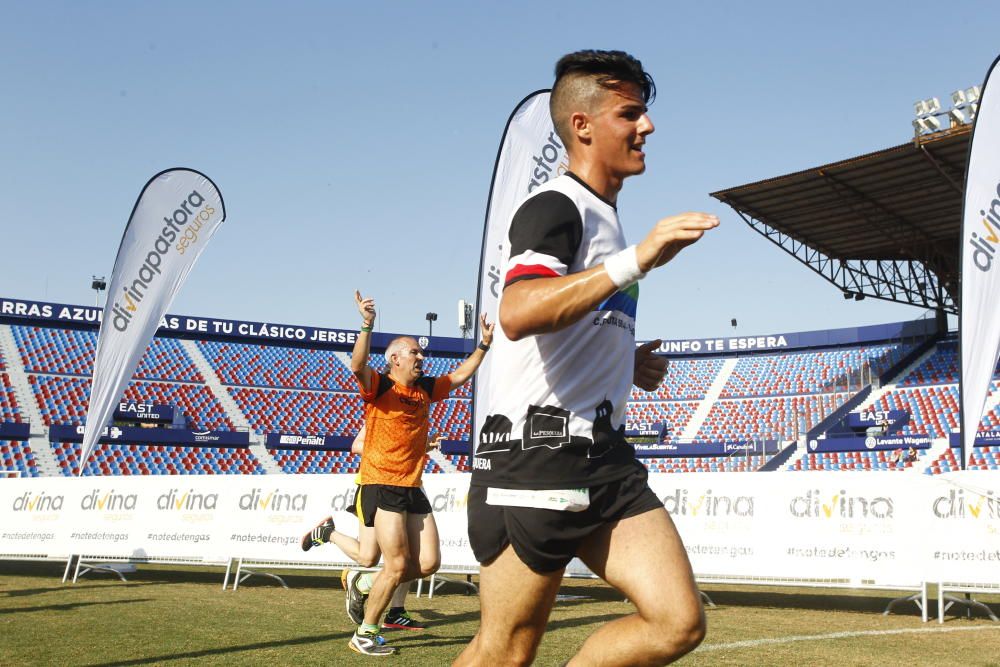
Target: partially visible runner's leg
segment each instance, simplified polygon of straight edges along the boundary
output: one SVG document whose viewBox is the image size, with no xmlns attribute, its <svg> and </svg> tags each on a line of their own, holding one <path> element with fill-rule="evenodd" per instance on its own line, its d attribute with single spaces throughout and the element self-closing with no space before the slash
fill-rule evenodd
<svg viewBox="0 0 1000 667">
<path fill-rule="evenodd" d="M 471 666 L 494 667 L 498 665 L 530 665 L 534 659 L 563 576 L 564 568 L 543 574 L 533 571 L 519 559 L 509 544 L 494 560 L 480 567 L 480 591 L 481 616 L 479 632 L 453 663 L 457 667 Z"/>
<path fill-rule="evenodd" d="M 624 594 L 637 607 L 637 612 L 599 627 L 585 642 L 580 650 L 568 664 L 572 667 L 592 666 L 661 665 L 674 661 L 697 647 L 704 637 L 706 628 L 704 612 L 685 549 L 670 517 L 664 509 L 658 508 L 605 526 L 586 539 L 578 555 L 592 571 Z"/>
</svg>

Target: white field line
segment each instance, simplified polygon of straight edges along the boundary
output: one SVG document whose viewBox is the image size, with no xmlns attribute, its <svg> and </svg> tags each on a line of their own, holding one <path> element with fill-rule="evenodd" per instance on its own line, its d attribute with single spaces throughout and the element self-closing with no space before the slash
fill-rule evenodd
<svg viewBox="0 0 1000 667">
<path fill-rule="evenodd" d="M 933 634 L 959 632 L 1000 631 L 1000 624 L 989 626 L 957 627 L 910 629 L 857 631 L 850 631 L 813 635 L 799 635 L 783 637 L 758 639 L 716 644 L 704 644 L 697 649 L 696 653 L 757 647 L 807 641 L 823 641 L 833 639 L 911 634 Z"/>
</svg>

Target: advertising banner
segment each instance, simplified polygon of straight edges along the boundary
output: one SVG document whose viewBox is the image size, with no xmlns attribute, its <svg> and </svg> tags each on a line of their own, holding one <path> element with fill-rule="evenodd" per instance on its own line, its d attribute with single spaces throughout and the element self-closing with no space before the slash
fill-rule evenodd
<svg viewBox="0 0 1000 667">
<path fill-rule="evenodd" d="M 207 431 L 199 432 L 182 429 L 146 428 L 109 426 L 104 428 L 98 437 L 98 441 L 104 443 L 171 444 L 210 447 L 249 447 L 249 432 L 229 431 Z M 74 426 L 52 425 L 49 430 L 50 442 L 81 442 L 84 436 L 84 426 Z"/>
<path fill-rule="evenodd" d="M 932 443 L 930 436 L 920 435 L 890 435 L 888 436 L 846 436 L 830 437 L 823 439 L 813 439 L 809 441 L 808 448 L 811 453 L 869 451 L 880 451 L 893 450 L 912 447 L 916 449 L 928 449 Z"/>
<path fill-rule="evenodd" d="M 910 415 L 908 412 L 900 410 L 867 410 L 860 412 L 853 412 L 848 414 L 848 426 L 855 429 L 863 429 L 880 425 L 887 421 L 890 426 L 903 425 L 909 423 Z"/>
<path fill-rule="evenodd" d="M 81 475 L 85 467 L 85 463 L 101 432 L 107 424 L 143 354 L 155 335 L 160 322 L 199 256 L 225 218 L 224 202 L 214 183 L 205 175 L 191 169 L 171 169 L 159 173 L 149 180 L 138 197 L 125 229 L 112 272 L 98 338 L 84 437 L 81 448 Z"/>
<path fill-rule="evenodd" d="M 286 433 L 267 433 L 266 438 L 266 447 L 270 449 L 305 449 L 328 450 L 349 451 L 354 437 L 327 435 L 306 435 Z"/>
<path fill-rule="evenodd" d="M 1000 150 L 1000 83 L 992 80 L 997 74 L 998 57 L 990 67 L 983 83 L 969 148 L 963 207 L 963 225 L 961 243 L 960 355 L 961 359 L 960 394 L 962 444 L 962 468 L 966 465 L 981 418 L 993 375 L 1000 353 L 1000 264 L 996 256 L 1000 246 Z"/>
<path fill-rule="evenodd" d="M 507 227 L 518 205 L 537 187 L 564 172 L 568 167 L 564 147 L 555 132 L 549 111 L 550 90 L 539 90 L 529 95 L 518 103 L 508 120 L 501 139 L 488 198 L 482 245 L 477 300 L 477 313 L 488 315 L 496 324 L 495 336 L 504 336 L 498 315 L 498 304 L 504 278 L 500 275 L 504 247 L 507 242 Z M 491 368 L 491 355 L 487 355 L 474 379 L 472 442 L 477 442 L 489 403 Z"/>
<path fill-rule="evenodd" d="M 841 580 L 856 586 L 914 586 L 926 580 L 1000 585 L 1000 474 L 996 471 L 962 471 L 933 476 L 851 472 L 653 474 L 648 481 L 677 526 L 697 576 L 702 579 Z M 0 558 L 67 557 L 71 554 L 137 559 L 184 558 L 199 562 L 224 562 L 231 558 L 346 566 L 352 562 L 332 543 L 303 553 L 300 538 L 327 516 L 333 516 L 338 532 L 357 536 L 357 519 L 346 511 L 354 495 L 354 475 L 276 475 L 272 476 L 163 476 L 11 479 L 0 483 Z M 467 541 L 468 474 L 437 474 L 425 476 L 425 491 L 433 509 L 441 539 L 443 571 L 477 571 L 478 567 Z M 575 561 L 572 573 L 585 574 L 587 569 Z"/>
<path fill-rule="evenodd" d="M 115 421 L 133 421 L 158 423 L 162 422 L 173 423 L 175 418 L 175 410 L 174 406 L 131 401 L 121 401 L 111 417 Z"/>
</svg>

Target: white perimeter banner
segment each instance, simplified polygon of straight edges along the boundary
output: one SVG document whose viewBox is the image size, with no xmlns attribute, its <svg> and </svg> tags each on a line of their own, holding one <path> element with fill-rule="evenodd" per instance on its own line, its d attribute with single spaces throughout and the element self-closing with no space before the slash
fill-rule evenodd
<svg viewBox="0 0 1000 667">
<path fill-rule="evenodd" d="M 152 177 L 140 193 L 126 227 L 114 265 L 98 338 L 85 432 L 81 448 L 80 469 L 81 476 L 89 455 L 117 405 L 134 371 L 167 310 L 197 259 L 225 217 L 223 200 L 216 186 L 207 176 L 191 169 L 169 169 Z"/>
<path fill-rule="evenodd" d="M 763 578 L 786 581 L 839 580 L 844 585 L 918 586 L 923 580 L 1000 584 L 1000 471 L 962 471 L 935 476 L 846 472 L 651 474 L 650 483 L 677 525 L 697 576 L 702 579 Z M 357 535 L 357 519 L 346 511 L 354 493 L 353 475 L 279 475 L 271 476 L 171 476 L 8 479 L 0 482 L 0 557 L 59 557 L 75 554 L 136 559 L 184 559 L 216 564 L 235 558 L 345 566 L 351 562 L 335 545 L 301 551 L 300 538 L 325 517 L 333 516 L 338 531 Z M 469 474 L 426 475 L 424 488 L 434 511 L 442 542 L 443 571 L 479 571 L 466 537 Z M 587 571 L 576 561 L 570 571 L 578 575 Z"/>
<path fill-rule="evenodd" d="M 550 90 L 540 90 L 529 95 L 516 106 L 507 122 L 498 153 L 488 200 L 483 239 L 477 300 L 477 314 L 486 313 L 496 324 L 496 335 L 503 335 L 499 320 L 498 306 L 500 293 L 503 287 L 502 262 L 510 220 L 519 205 L 535 188 L 565 172 L 568 167 L 565 148 L 555 132 L 549 111 Z M 474 377 L 472 443 L 479 443 L 478 435 L 485 419 L 489 398 L 492 355 L 487 355 Z"/>
<path fill-rule="evenodd" d="M 1000 262 L 996 255 L 1000 250 L 1000 80 L 991 86 L 991 80 L 997 70 L 998 57 L 990 67 L 983 85 L 969 150 L 963 210 L 960 328 L 961 366 L 960 386 L 962 450 L 962 467 L 966 467 L 978 429 L 994 369 L 1000 354 Z"/>
</svg>

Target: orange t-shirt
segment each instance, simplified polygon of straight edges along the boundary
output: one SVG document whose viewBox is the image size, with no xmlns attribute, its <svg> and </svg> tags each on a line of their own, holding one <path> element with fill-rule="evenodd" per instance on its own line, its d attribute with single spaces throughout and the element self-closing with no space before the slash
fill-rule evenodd
<svg viewBox="0 0 1000 667">
<path fill-rule="evenodd" d="M 423 376 L 411 388 L 398 383 L 387 376 L 372 372 L 372 388 L 360 387 L 360 394 L 366 405 L 365 416 L 366 432 L 359 474 L 361 484 L 379 484 L 408 487 L 420 487 L 428 436 L 430 403 L 446 398 L 451 390 L 451 376 L 433 377 Z"/>
</svg>

